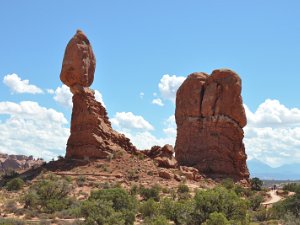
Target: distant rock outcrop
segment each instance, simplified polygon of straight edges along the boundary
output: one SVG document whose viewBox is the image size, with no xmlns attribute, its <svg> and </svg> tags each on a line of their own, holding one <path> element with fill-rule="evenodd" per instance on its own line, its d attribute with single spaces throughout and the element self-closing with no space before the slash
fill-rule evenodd
<svg viewBox="0 0 300 225">
<path fill-rule="evenodd" d="M 246 163 L 247 156 L 245 152 L 243 141 L 244 134 L 243 129 L 247 122 L 241 95 L 241 80 L 235 72 L 227 69 L 214 70 L 210 76 L 204 73 L 196 73 L 190 74 L 177 91 L 176 102 L 176 112 L 175 114 L 177 126 L 177 136 L 175 148 L 175 156 L 180 165 L 196 167 L 198 171 L 214 178 L 220 178 L 229 177 L 235 180 L 241 180 L 250 178 Z"/>
<path fill-rule="evenodd" d="M 166 145 L 162 147 L 158 146 L 154 146 L 149 150 L 140 151 L 152 159 L 156 161 L 159 167 L 170 168 L 174 168 L 177 166 L 177 162 L 174 156 L 174 150 L 173 146 L 166 144 Z"/>
<path fill-rule="evenodd" d="M 88 87 L 93 83 L 96 60 L 92 48 L 88 39 L 82 31 L 77 31 L 77 32 L 67 45 L 63 61 L 60 78 L 63 83 L 68 86 L 73 94 L 73 106 L 71 122 L 71 134 L 68 140 L 67 145 L 66 158 L 78 158 L 82 159 L 95 158 L 104 158 L 116 151 L 120 150 L 124 150 L 128 152 L 135 152 L 136 148 L 132 144 L 128 138 L 112 129 L 106 110 L 101 104 L 95 100 L 94 91 Z"/>
<path fill-rule="evenodd" d="M 25 170 L 42 165 L 45 162 L 41 159 L 34 159 L 32 156 L 16 155 L 0 154 L 0 171 L 17 170 Z"/>
</svg>

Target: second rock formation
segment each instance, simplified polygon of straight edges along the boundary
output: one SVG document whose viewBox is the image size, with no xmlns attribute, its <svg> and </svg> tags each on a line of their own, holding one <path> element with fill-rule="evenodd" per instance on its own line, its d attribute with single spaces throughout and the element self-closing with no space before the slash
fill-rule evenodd
<svg viewBox="0 0 300 225">
<path fill-rule="evenodd" d="M 235 72 L 227 69 L 213 71 L 210 76 L 204 73 L 193 73 L 185 80 L 177 92 L 176 101 L 176 112 L 175 114 L 177 126 L 177 136 L 175 148 L 175 157 L 180 165 L 191 166 L 197 168 L 200 172 L 214 178 L 223 178 L 230 177 L 237 181 L 250 178 L 246 163 L 247 156 L 245 152 L 243 141 L 244 134 L 243 129 L 247 122 L 241 96 L 241 80 Z"/>
</svg>

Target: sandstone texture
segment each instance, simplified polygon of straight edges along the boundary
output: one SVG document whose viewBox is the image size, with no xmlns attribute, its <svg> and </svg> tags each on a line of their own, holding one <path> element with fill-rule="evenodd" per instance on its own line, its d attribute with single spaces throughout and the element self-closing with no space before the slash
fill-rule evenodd
<svg viewBox="0 0 300 225">
<path fill-rule="evenodd" d="M 89 41 L 82 31 L 78 31 L 67 45 L 60 75 L 61 81 L 68 86 L 73 94 L 73 106 L 71 122 L 71 134 L 68 140 L 67 145 L 66 158 L 88 159 L 93 158 L 104 158 L 114 154 L 118 151 L 137 152 L 136 148 L 131 144 L 130 140 L 123 135 L 113 130 L 105 109 L 100 102 L 96 101 L 93 90 L 88 87 L 93 83 L 96 60 Z"/>
<path fill-rule="evenodd" d="M 45 162 L 41 159 L 34 159 L 32 156 L 16 155 L 0 154 L 0 171 L 19 170 L 26 170 L 28 169 L 37 167 L 43 164 Z"/>
<path fill-rule="evenodd" d="M 94 75 L 96 63 L 96 60 L 90 43 L 88 39 L 82 31 L 78 30 L 76 34 L 69 42 L 66 48 L 64 56 L 60 78 L 63 83 L 68 86 L 71 87 L 76 84 L 85 87 L 89 87 L 92 83 L 94 79 Z"/>
<path fill-rule="evenodd" d="M 156 161 L 159 167 L 170 168 L 176 168 L 177 166 L 177 162 L 174 156 L 174 148 L 170 145 L 166 144 L 166 145 L 162 147 L 158 146 L 154 146 L 149 150 L 140 151 L 143 153 L 155 161 Z"/>
<path fill-rule="evenodd" d="M 214 178 L 221 178 L 230 177 L 237 181 L 250 178 L 246 163 L 247 156 L 243 142 L 244 133 L 243 128 L 247 123 L 246 117 L 241 95 L 241 79 L 236 73 L 228 69 L 220 69 L 212 72 L 210 76 L 204 73 L 196 73 L 190 74 L 177 91 L 176 100 L 176 110 L 175 114 L 177 127 L 177 136 L 175 148 L 175 155 L 179 164 L 185 166 L 191 166 L 197 168 L 200 172 Z"/>
</svg>

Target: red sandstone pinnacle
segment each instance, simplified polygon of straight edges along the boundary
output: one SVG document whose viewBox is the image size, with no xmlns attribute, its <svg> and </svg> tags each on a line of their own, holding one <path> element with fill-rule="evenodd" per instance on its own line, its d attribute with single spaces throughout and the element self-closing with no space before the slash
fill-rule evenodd
<svg viewBox="0 0 300 225">
<path fill-rule="evenodd" d="M 247 156 L 245 152 L 243 141 L 244 133 L 242 128 L 246 125 L 247 121 L 241 95 L 241 80 L 236 73 L 228 69 L 220 69 L 212 72 L 210 76 L 204 73 L 193 73 L 185 80 L 177 92 L 176 99 L 176 110 L 175 114 L 177 126 L 177 136 L 175 148 L 175 156 L 179 165 L 192 166 L 198 169 L 200 172 L 216 178 L 230 177 L 236 180 L 249 179 L 249 174 L 246 163 Z"/>
<path fill-rule="evenodd" d="M 61 81 L 66 85 L 70 87 L 77 84 L 84 87 L 89 87 L 92 83 L 94 79 L 94 75 L 96 63 L 96 60 L 90 43 L 87 37 L 81 30 L 77 30 L 77 31 L 73 38 L 69 42 L 66 48 L 62 65 L 62 68 L 60 76 Z"/>
<path fill-rule="evenodd" d="M 101 103 L 96 101 L 93 90 L 88 87 L 93 83 L 95 67 L 95 57 L 89 41 L 82 31 L 77 31 L 76 35 L 71 39 L 66 48 L 65 55 L 63 61 L 60 77 L 63 83 L 70 87 L 70 89 L 73 94 L 73 105 L 71 123 L 71 133 L 67 143 L 66 158 L 88 159 L 91 158 L 104 158 L 118 151 L 136 152 L 138 150 L 132 144 L 128 138 L 112 129 L 106 110 Z"/>
</svg>

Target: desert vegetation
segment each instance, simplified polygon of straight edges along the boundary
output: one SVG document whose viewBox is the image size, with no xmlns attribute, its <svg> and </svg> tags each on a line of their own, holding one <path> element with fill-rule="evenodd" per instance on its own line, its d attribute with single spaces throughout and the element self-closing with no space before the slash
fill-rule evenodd
<svg viewBox="0 0 300 225">
<path fill-rule="evenodd" d="M 296 193 L 277 203 L 270 209 L 264 208 L 261 204 L 266 197 L 266 190 L 256 187 L 261 183 L 259 179 L 252 180 L 257 184 L 250 186 L 253 188 L 244 188 L 228 178 L 211 189 L 193 188 L 182 182 L 175 188 L 164 187 L 157 184 L 147 187 L 140 185 L 133 185 L 129 188 L 124 188 L 119 184 L 94 185 L 90 192 L 86 193 L 84 199 L 77 198 L 84 191 L 76 192 L 78 188 L 84 188 L 91 185 L 85 176 L 73 178 L 66 176 L 58 176 L 50 173 L 41 175 L 32 182 L 26 182 L 19 178 L 12 178 L 0 189 L 1 215 L 7 217 L 0 220 L 0 224 L 49 224 L 53 223 L 64 224 L 74 224 L 127 225 L 135 224 L 158 225 L 170 224 L 181 225 L 189 225 L 202 224 L 206 225 L 235 224 L 245 225 L 268 224 L 299 224 L 300 210 L 300 184 L 287 184 L 283 189 L 287 191 L 292 191 Z"/>
</svg>

